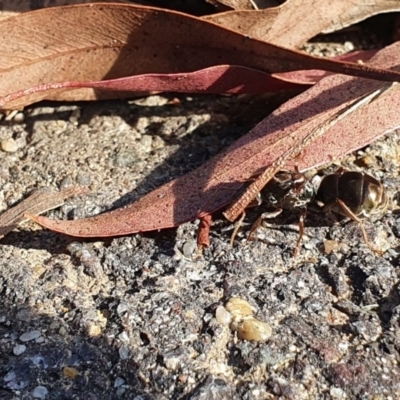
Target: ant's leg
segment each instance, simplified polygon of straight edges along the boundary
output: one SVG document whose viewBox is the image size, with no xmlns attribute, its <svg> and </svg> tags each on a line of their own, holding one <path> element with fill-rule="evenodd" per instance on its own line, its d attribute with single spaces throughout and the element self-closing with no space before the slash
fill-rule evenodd
<svg viewBox="0 0 400 400">
<path fill-rule="evenodd" d="M 199 214 L 200 222 L 198 232 L 197 240 L 199 249 L 209 246 L 209 235 L 211 223 L 211 215 L 206 212 Z M 232 191 L 239 192 L 245 183 L 241 183 L 239 188 L 224 188 L 224 187 L 217 189 L 214 193 L 204 205 L 201 209 L 206 210 L 208 205 L 212 203 L 213 199 L 218 195 L 221 190 Z M 237 221 L 233 232 L 231 236 L 230 243 L 231 247 L 233 246 L 234 240 L 241 225 L 245 217 L 244 211 L 241 218 Z M 259 195 L 248 207 L 255 207 L 261 205 L 261 198 Z"/>
<path fill-rule="evenodd" d="M 306 207 L 302 209 L 301 214 L 299 220 L 299 235 L 297 240 L 295 249 L 293 253 L 293 257 L 295 257 L 299 255 L 303 236 L 304 236 L 304 231 L 305 223 L 304 223 L 307 213 L 307 209 Z"/>
<path fill-rule="evenodd" d="M 245 211 L 243 211 L 241 216 L 239 219 L 235 224 L 235 226 L 230 239 L 230 246 L 233 247 L 234 241 L 239 230 L 244 220 L 246 215 Z"/>
<path fill-rule="evenodd" d="M 234 228 L 232 233 L 231 238 L 229 241 L 230 246 L 233 247 L 233 244 L 235 241 L 236 236 L 239 231 L 240 227 L 241 227 L 244 220 L 246 216 L 246 212 L 244 211 L 243 210 L 242 214 L 235 224 L 235 228 Z"/>
<path fill-rule="evenodd" d="M 232 233 L 230 241 L 230 246 L 233 247 L 234 240 L 238 232 L 240 227 L 242 224 L 246 214 L 244 210 L 241 216 L 237 222 L 236 221 L 235 227 Z M 246 210 L 248 208 L 255 207 L 259 206 L 261 203 L 261 199 L 259 195 L 256 199 L 254 199 L 252 203 L 251 202 L 247 208 L 246 206 Z M 253 227 L 252 230 L 250 234 L 253 232 Z M 257 224 L 258 220 L 257 222 L 254 224 Z M 258 227 L 257 225 L 256 229 Z"/>
<path fill-rule="evenodd" d="M 346 205 L 342 200 L 338 199 L 337 202 L 340 206 L 347 217 L 348 217 L 354 221 L 357 222 L 362 232 L 363 237 L 365 242 L 372 251 L 379 255 L 383 255 L 384 251 L 373 246 L 373 245 L 370 241 L 367 234 L 362 220 L 355 215 Z"/>
<path fill-rule="evenodd" d="M 261 224 L 261 222 L 265 219 L 271 219 L 275 218 L 282 213 L 283 209 L 278 207 L 275 211 L 271 212 L 266 212 L 260 215 L 260 216 L 257 220 L 253 225 L 249 233 L 247 240 L 247 242 L 254 239 L 252 237 Z"/>
</svg>

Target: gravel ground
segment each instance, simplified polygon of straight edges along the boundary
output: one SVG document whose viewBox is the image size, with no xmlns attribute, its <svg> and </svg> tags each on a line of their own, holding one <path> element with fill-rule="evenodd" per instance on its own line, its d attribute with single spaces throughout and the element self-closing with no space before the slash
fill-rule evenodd
<svg viewBox="0 0 400 400">
<path fill-rule="evenodd" d="M 201 258 L 195 256 L 196 222 L 159 232 L 99 241 L 76 240 L 43 230 L 29 222 L 3 239 L 0 248 L 0 399 L 8 399 L 296 399 L 396 399 L 400 391 L 399 350 L 400 297 L 398 268 L 400 231 L 400 217 L 395 211 L 367 224 L 369 236 L 387 251 L 382 258 L 372 253 L 364 243 L 357 223 L 337 223 L 336 216 L 309 213 L 301 256 L 291 257 L 298 233 L 296 212 L 288 212 L 257 230 L 258 240 L 246 243 L 246 235 L 260 210 L 251 210 L 233 249 L 228 245 L 233 226 L 218 218 L 212 230 L 212 243 Z M 162 96 L 139 100 L 70 105 L 41 105 L 29 108 L 0 127 L 0 142 L 7 151 L 0 152 L 0 211 L 5 210 L 23 198 L 30 190 L 44 186 L 63 188 L 73 185 L 87 186 L 92 193 L 68 200 L 64 206 L 47 214 L 55 218 L 81 218 L 127 204 L 165 182 L 195 168 L 239 137 L 264 117 L 271 105 L 270 97 Z M 383 181 L 395 200 L 400 181 L 398 169 L 400 134 L 395 132 L 343 161 L 343 167 L 367 171 Z M 225 306 L 232 297 L 247 300 L 254 308 L 236 302 L 227 313 Z M 232 330 L 237 314 L 250 314 Z M 242 340 L 250 335 L 270 337 L 263 341 Z"/>
</svg>

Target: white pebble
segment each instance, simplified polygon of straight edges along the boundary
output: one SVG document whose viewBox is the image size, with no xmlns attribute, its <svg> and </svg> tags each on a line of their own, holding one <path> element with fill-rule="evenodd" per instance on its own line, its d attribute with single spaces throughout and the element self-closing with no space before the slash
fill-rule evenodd
<svg viewBox="0 0 400 400">
<path fill-rule="evenodd" d="M 11 138 L 3 140 L 0 142 L 1 148 L 4 152 L 8 152 L 12 153 L 17 151 L 18 150 L 18 146 L 15 140 Z"/>
<path fill-rule="evenodd" d="M 193 240 L 189 240 L 188 242 L 187 240 L 183 246 L 183 253 L 185 257 L 190 258 L 196 249 L 197 248 L 197 244 L 196 241 Z"/>
<path fill-rule="evenodd" d="M 17 356 L 18 356 L 25 352 L 26 350 L 26 346 L 24 345 L 16 345 L 13 349 L 13 354 Z"/>
<path fill-rule="evenodd" d="M 122 331 L 118 336 L 118 337 L 121 341 L 125 343 L 129 343 L 129 337 L 127 332 L 126 331 Z"/>
<path fill-rule="evenodd" d="M 344 44 L 344 46 L 347 52 L 348 51 L 354 51 L 355 47 L 353 43 L 349 41 L 346 41 Z"/>
<path fill-rule="evenodd" d="M 19 112 L 14 116 L 13 121 L 16 123 L 23 123 L 24 121 L 25 116 L 24 113 L 20 112 Z"/>
<path fill-rule="evenodd" d="M 216 319 L 219 324 L 224 325 L 228 325 L 231 321 L 231 314 L 221 305 L 217 307 L 216 312 Z"/>
<path fill-rule="evenodd" d="M 345 392 L 341 388 L 333 387 L 330 390 L 330 394 L 332 399 L 339 399 L 343 400 L 347 398 L 347 396 Z"/>
<path fill-rule="evenodd" d="M 48 393 L 48 391 L 46 387 L 42 386 L 38 386 L 33 389 L 32 394 L 33 398 L 38 399 L 45 399 Z"/>
<path fill-rule="evenodd" d="M 128 350 L 127 346 L 123 345 L 119 348 L 119 355 L 121 359 L 121 360 L 125 360 L 128 359 L 129 354 L 129 350 Z"/>
</svg>

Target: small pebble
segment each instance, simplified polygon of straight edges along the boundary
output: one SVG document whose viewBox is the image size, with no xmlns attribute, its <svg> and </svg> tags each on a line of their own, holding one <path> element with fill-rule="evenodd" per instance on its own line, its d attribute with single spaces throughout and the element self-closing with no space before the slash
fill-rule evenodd
<svg viewBox="0 0 400 400">
<path fill-rule="evenodd" d="M 59 321 L 54 321 L 50 324 L 49 329 L 51 330 L 55 330 L 60 328 L 60 324 Z"/>
<path fill-rule="evenodd" d="M 82 243 L 78 242 L 72 241 L 67 247 L 68 252 L 73 256 L 78 258 L 81 257 L 82 253 L 83 246 Z"/>
<path fill-rule="evenodd" d="M 252 317 L 248 317 L 248 318 L 239 323 L 236 328 L 238 338 L 243 340 L 252 341 L 264 341 L 270 338 L 272 334 L 272 330 L 270 326 L 266 323 L 262 321 L 256 319 Z"/>
<path fill-rule="evenodd" d="M 18 150 L 18 146 L 14 139 L 13 138 L 9 138 L 9 139 L 2 140 L 0 144 L 1 148 L 4 152 L 7 152 L 12 153 L 17 151 Z"/>
<path fill-rule="evenodd" d="M 79 374 L 79 371 L 75 368 L 66 366 L 65 368 L 64 366 L 63 373 L 64 377 L 71 379 L 75 379 Z"/>
<path fill-rule="evenodd" d="M 197 244 L 196 241 L 192 240 L 187 240 L 183 246 L 183 253 L 185 257 L 190 258 L 196 249 L 197 248 Z"/>
<path fill-rule="evenodd" d="M 129 337 L 127 332 L 126 331 L 122 331 L 118 336 L 118 337 L 121 341 L 125 343 L 129 343 Z"/>
<path fill-rule="evenodd" d="M 114 384 L 114 387 L 118 387 L 123 385 L 125 382 L 125 380 L 123 378 L 117 377 Z"/>
<path fill-rule="evenodd" d="M 127 311 L 129 308 L 128 304 L 124 303 L 120 303 L 117 307 L 117 311 L 118 315 L 120 315 Z"/>
<path fill-rule="evenodd" d="M 144 151 L 146 152 L 150 152 L 152 148 L 152 140 L 153 140 L 151 135 L 142 135 L 142 138 L 140 139 L 140 143 L 143 148 Z"/>
<path fill-rule="evenodd" d="M 349 51 L 354 51 L 355 47 L 353 43 L 350 41 L 346 41 L 345 43 L 344 41 L 344 46 L 346 50 L 346 51 L 351 52 Z"/>
<path fill-rule="evenodd" d="M 171 370 L 176 370 L 181 366 L 183 361 L 185 357 L 185 353 L 183 349 L 181 348 L 177 348 L 172 350 L 171 350 L 164 353 L 163 356 L 164 363 L 166 367 L 167 368 Z"/>
<path fill-rule="evenodd" d="M 19 112 L 14 116 L 13 121 L 16 123 L 23 123 L 24 121 L 25 116 L 24 113 L 20 112 Z"/>
<path fill-rule="evenodd" d="M 125 360 L 128 359 L 129 354 L 129 350 L 128 350 L 127 346 L 123 345 L 119 348 L 119 355 L 121 359 L 121 360 Z"/>
<path fill-rule="evenodd" d="M 134 104 L 142 106 L 152 107 L 157 106 L 157 107 L 162 106 L 168 103 L 168 98 L 157 95 L 151 95 L 153 96 L 148 96 L 143 98 L 132 100 L 128 103 L 133 104 Z"/>
<path fill-rule="evenodd" d="M 48 391 L 46 387 L 42 386 L 38 386 L 33 389 L 32 394 L 33 398 L 38 399 L 45 399 L 48 393 Z"/>
<path fill-rule="evenodd" d="M 325 253 L 329 255 L 329 254 L 333 252 L 337 252 L 339 249 L 339 245 L 338 241 L 334 240 L 325 240 L 324 243 L 324 249 Z"/>
<path fill-rule="evenodd" d="M 71 177 L 66 177 L 64 178 L 63 178 L 60 184 L 60 189 L 65 189 L 74 185 L 73 180 L 72 181 Z"/>
<path fill-rule="evenodd" d="M 343 400 L 348 398 L 345 391 L 343 389 L 335 387 L 332 387 L 330 390 L 330 394 L 332 399 L 338 399 Z"/>
<path fill-rule="evenodd" d="M 67 335 L 67 331 L 65 327 L 60 327 L 59 331 L 59 335 L 63 336 Z"/>
<path fill-rule="evenodd" d="M 81 109 L 79 108 L 75 108 L 72 112 L 69 118 L 69 121 L 74 124 L 77 125 L 78 125 L 80 117 L 81 117 Z"/>
<path fill-rule="evenodd" d="M 101 327 L 95 323 L 89 323 L 87 327 L 87 332 L 88 336 L 93 337 L 97 337 L 101 335 L 102 331 Z"/>
<path fill-rule="evenodd" d="M 238 319 L 253 315 L 255 314 L 257 310 L 249 303 L 245 300 L 238 297 L 233 297 L 226 303 L 225 307 L 227 311 L 231 313 L 233 319 Z"/>
<path fill-rule="evenodd" d="M 245 300 L 238 297 L 233 297 L 226 303 L 225 308 L 231 315 L 230 329 L 237 332 L 237 335 L 239 339 L 250 341 L 266 341 L 272 334 L 272 329 L 268 324 L 253 317 L 257 309 Z"/>
<path fill-rule="evenodd" d="M 216 312 L 216 319 L 219 324 L 224 325 L 228 325 L 231 321 L 231 314 L 221 305 L 217 307 Z"/>
<path fill-rule="evenodd" d="M 38 330 L 32 330 L 34 331 L 27 332 L 23 334 L 19 337 L 19 340 L 23 342 L 26 342 L 37 339 L 38 338 L 41 336 L 41 332 Z"/>
<path fill-rule="evenodd" d="M 25 352 L 26 350 L 26 346 L 24 345 L 16 345 L 13 349 L 13 354 L 17 356 L 18 356 Z"/>
<path fill-rule="evenodd" d="M 131 166 L 136 163 L 140 160 L 137 154 L 133 151 L 129 152 L 130 151 L 121 151 L 116 154 L 114 158 L 114 162 L 113 162 L 116 167 L 127 167 Z"/>
</svg>

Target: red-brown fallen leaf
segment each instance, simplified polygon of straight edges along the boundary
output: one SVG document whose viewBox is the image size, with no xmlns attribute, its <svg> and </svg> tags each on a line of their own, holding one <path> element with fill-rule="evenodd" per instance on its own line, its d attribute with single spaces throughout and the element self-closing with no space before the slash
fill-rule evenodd
<svg viewBox="0 0 400 400">
<path fill-rule="evenodd" d="M 20 102 L 25 97 L 34 94 L 37 100 L 40 92 L 43 98 L 50 96 L 54 97 L 57 92 L 69 88 L 92 88 L 118 92 L 123 96 L 123 92 L 171 92 L 224 94 L 259 93 L 273 92 L 309 86 L 315 82 L 306 82 L 308 75 L 302 71 L 303 82 L 296 82 L 296 72 L 290 73 L 290 80 L 275 77 L 264 72 L 243 67 L 221 65 L 189 73 L 165 74 L 147 74 L 109 80 L 86 82 L 63 82 L 36 86 L 0 97 L 0 108 L 12 108 L 16 101 Z M 315 80 L 319 76 L 327 73 L 324 71 L 314 71 L 312 76 Z"/>
<path fill-rule="evenodd" d="M 379 87 L 381 83 L 363 79 L 334 75 L 324 79 L 302 94 L 285 103 L 246 135 L 197 170 L 164 185 L 126 207 L 86 219 L 71 221 L 57 221 L 42 217 L 30 217 L 35 221 L 52 230 L 73 236 L 88 237 L 98 237 L 115 236 L 176 226 L 188 221 L 210 214 L 231 202 L 242 183 L 263 170 L 289 148 L 339 110 L 346 108 L 350 102 Z M 339 122 L 325 135 L 306 148 L 300 157 L 288 164 L 287 168 L 293 168 L 295 161 L 301 170 L 332 161 L 369 143 L 385 133 L 400 126 L 400 90 L 394 90 L 359 109 L 345 119 Z M 400 61 L 400 42 L 381 50 L 372 60 L 372 65 L 388 68 L 397 66 Z"/>
<path fill-rule="evenodd" d="M 104 2 L 104 0 L 43 0 L 39 1 L 25 0 L 1 0 L 0 20 L 11 17 L 17 15 L 21 13 L 35 10 L 43 8 L 60 6 L 78 4 L 100 2 Z M 129 0 L 114 0 L 111 2 L 118 3 L 129 3 Z"/>
<path fill-rule="evenodd" d="M 214 22 L 231 29 L 265 41 L 290 48 L 299 47 L 309 39 L 321 33 L 327 33 L 344 28 L 376 14 L 399 11 L 400 3 L 395 0 L 377 0 L 373 1 L 345 0 L 331 0 L 328 4 L 319 0 L 287 0 L 279 6 L 261 10 L 239 10 L 205 16 L 203 19 Z"/>
<path fill-rule="evenodd" d="M 281 79 L 300 83 L 315 83 L 322 79 L 322 78 L 333 74 L 332 72 L 319 70 L 301 70 L 290 72 L 273 74 L 273 77 L 278 77 Z M 357 51 L 350 53 L 334 57 L 333 59 L 337 61 L 342 61 L 358 63 L 364 63 L 370 60 L 379 50 L 365 50 L 363 51 Z"/>
<path fill-rule="evenodd" d="M 245 66 L 269 73 L 279 73 L 304 69 L 318 69 L 384 80 L 400 80 L 400 74 L 369 69 L 365 66 L 317 58 L 259 41 L 200 19 L 176 12 L 153 8 L 124 4 L 95 3 L 73 6 L 43 9 L 0 21 L 0 36 L 3 40 L 0 55 L 0 96 L 5 96 L 18 91 L 55 82 L 90 81 L 107 80 L 147 73 L 171 73 L 190 72 L 216 65 L 228 64 Z M 102 90 L 81 88 L 57 91 L 54 96 L 46 92 L 45 99 L 72 100 L 85 100 L 103 97 L 120 97 L 120 94 Z M 18 108 L 42 99 L 43 92 L 37 92 L 7 104 L 7 108 Z"/>
<path fill-rule="evenodd" d="M 92 88 L 122 92 L 168 92 L 231 94 L 250 93 L 264 93 L 310 86 L 331 73 L 319 70 L 297 71 L 272 75 L 256 70 L 238 66 L 217 66 L 189 73 L 165 74 L 148 74 L 110 80 L 87 82 L 63 82 L 36 86 L 0 97 L 0 108 L 11 108 L 10 104 L 16 100 L 20 101 L 22 97 L 41 92 L 44 98 L 51 91 L 53 92 L 67 88 Z M 335 58 L 339 61 L 368 61 L 376 51 L 359 51 Z"/>
</svg>

